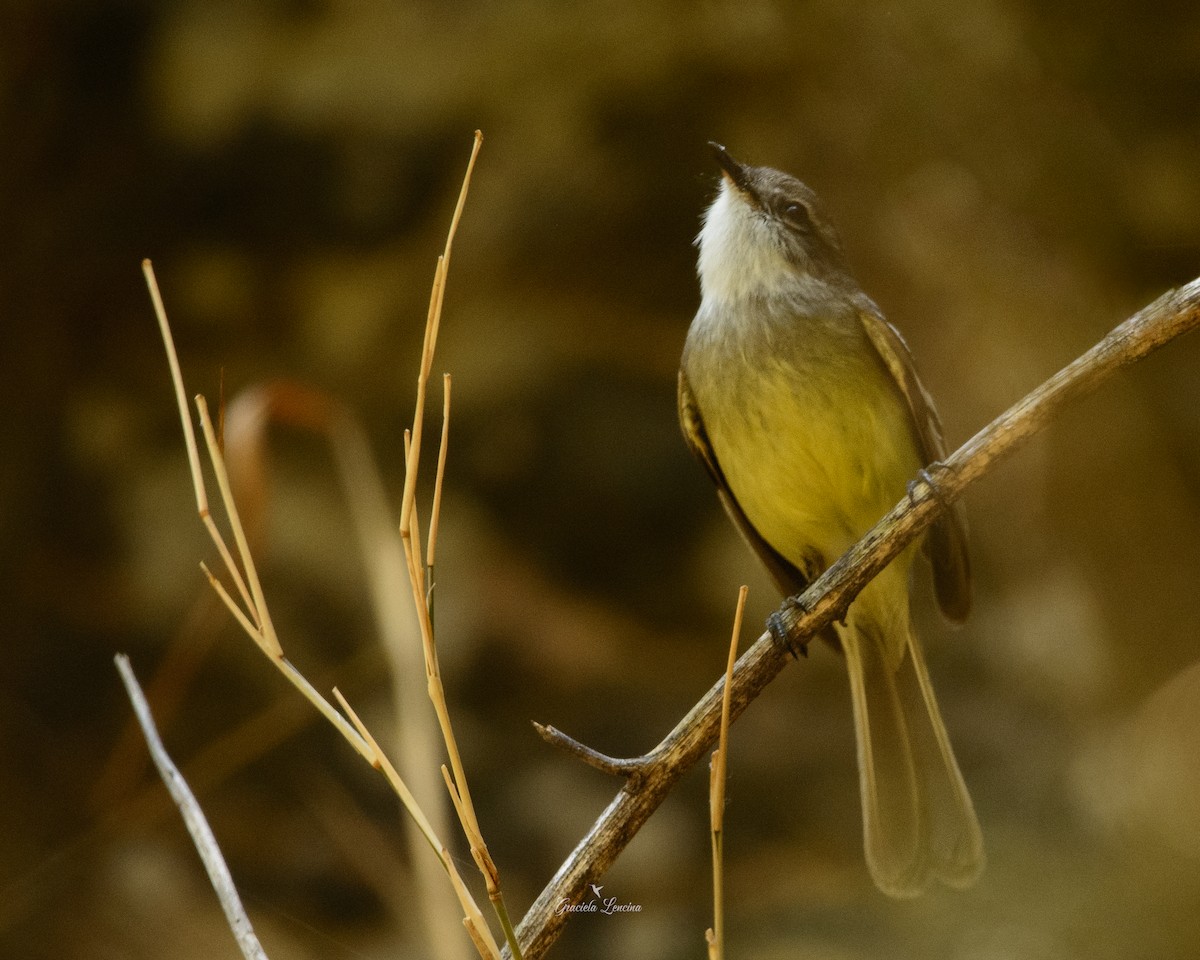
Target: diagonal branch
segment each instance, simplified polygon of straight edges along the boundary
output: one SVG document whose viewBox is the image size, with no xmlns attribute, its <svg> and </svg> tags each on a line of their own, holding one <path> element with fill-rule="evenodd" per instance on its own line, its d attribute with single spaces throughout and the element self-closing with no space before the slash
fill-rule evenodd
<svg viewBox="0 0 1200 960">
<path fill-rule="evenodd" d="M 798 603 L 784 603 L 777 620 L 794 650 L 844 613 L 853 599 L 905 546 L 921 534 L 970 485 L 1045 426 L 1072 400 L 1090 391 L 1118 369 L 1132 363 L 1200 324 L 1200 278 L 1147 306 L 980 431 L 942 464 L 935 464 L 913 484 L 910 494 L 805 591 Z M 720 728 L 724 677 L 715 684 L 657 747 L 637 760 L 619 762 L 627 777 L 625 784 L 534 902 L 517 930 L 526 960 L 543 957 L 559 934 L 568 914 L 555 910 L 563 900 L 573 902 L 604 873 L 684 773 L 715 744 Z M 739 658 L 733 674 L 729 710 L 731 722 L 784 669 L 789 654 L 766 632 Z"/>
</svg>

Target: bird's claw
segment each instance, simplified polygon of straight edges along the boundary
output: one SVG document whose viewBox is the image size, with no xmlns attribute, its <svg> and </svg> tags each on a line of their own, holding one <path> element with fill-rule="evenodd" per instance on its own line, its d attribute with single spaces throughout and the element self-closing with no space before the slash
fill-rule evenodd
<svg viewBox="0 0 1200 960">
<path fill-rule="evenodd" d="M 789 608 L 797 610 L 802 614 L 807 612 L 807 608 L 800 601 L 799 597 L 794 596 L 785 598 L 779 610 L 772 613 L 767 619 L 767 627 L 778 648 L 795 659 L 808 656 L 808 643 L 793 643 L 789 637 L 789 633 L 782 614 Z"/>
<path fill-rule="evenodd" d="M 927 468 L 921 467 L 917 473 L 917 478 L 909 481 L 907 485 L 907 492 L 910 502 L 915 502 L 915 491 L 918 480 L 923 481 L 930 489 L 934 497 L 944 507 L 949 505 L 939 485 Z M 929 465 L 936 470 L 944 466 L 939 461 Z"/>
</svg>

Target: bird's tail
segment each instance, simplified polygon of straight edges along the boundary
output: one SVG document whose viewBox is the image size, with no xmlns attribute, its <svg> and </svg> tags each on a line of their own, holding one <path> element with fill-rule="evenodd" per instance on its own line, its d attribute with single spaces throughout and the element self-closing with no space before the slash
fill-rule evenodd
<svg viewBox="0 0 1200 960">
<path fill-rule="evenodd" d="M 856 617 L 852 606 L 848 625 L 839 631 L 849 671 L 854 712 L 867 863 L 875 883 L 885 893 L 899 898 L 919 895 L 933 877 L 959 889 L 975 882 L 984 865 L 983 836 L 939 712 L 917 636 L 903 617 L 907 638 L 898 661 L 888 653 L 896 650 L 864 616 Z"/>
</svg>

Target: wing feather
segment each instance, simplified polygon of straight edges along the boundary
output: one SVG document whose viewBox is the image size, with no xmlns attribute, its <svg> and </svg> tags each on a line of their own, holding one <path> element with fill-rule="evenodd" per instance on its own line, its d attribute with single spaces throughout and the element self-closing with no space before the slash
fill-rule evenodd
<svg viewBox="0 0 1200 960">
<path fill-rule="evenodd" d="M 898 331 L 885 320 L 873 303 L 868 301 L 860 306 L 859 313 L 865 332 L 908 405 L 915 434 L 925 465 L 944 459 L 946 452 L 941 423 L 932 399 L 920 380 L 909 348 Z M 926 541 L 932 566 L 935 591 L 939 605 L 946 617 L 955 622 L 963 622 L 969 613 L 971 604 L 971 579 L 965 517 L 959 505 L 955 504 L 931 529 Z"/>
</svg>

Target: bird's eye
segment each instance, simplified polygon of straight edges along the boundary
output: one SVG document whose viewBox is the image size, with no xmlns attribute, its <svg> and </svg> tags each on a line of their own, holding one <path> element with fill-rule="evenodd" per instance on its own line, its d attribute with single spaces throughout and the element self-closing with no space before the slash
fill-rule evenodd
<svg viewBox="0 0 1200 960">
<path fill-rule="evenodd" d="M 803 204 L 795 202 L 785 204 L 782 210 L 782 216 L 788 223 L 797 228 L 803 230 L 808 230 L 811 226 L 811 218 L 808 210 Z"/>
</svg>

